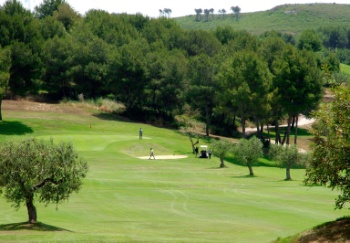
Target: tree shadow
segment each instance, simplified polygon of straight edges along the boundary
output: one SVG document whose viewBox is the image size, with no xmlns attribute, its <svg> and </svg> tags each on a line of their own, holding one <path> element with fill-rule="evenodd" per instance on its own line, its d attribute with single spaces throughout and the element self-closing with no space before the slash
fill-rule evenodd
<svg viewBox="0 0 350 243">
<path fill-rule="evenodd" d="M 126 117 L 121 116 L 117 114 L 111 113 L 95 113 L 97 114 L 93 114 L 93 116 L 103 120 L 112 121 L 130 122 L 135 122 Z"/>
<path fill-rule="evenodd" d="M 64 231 L 71 232 L 71 231 L 61 228 L 49 225 L 39 222 L 38 222 L 34 224 L 30 224 L 27 222 L 22 222 L 20 223 L 16 223 L 10 224 L 0 225 L 0 232 L 3 231 L 17 231 L 24 230 L 43 231 Z"/>
<path fill-rule="evenodd" d="M 0 121 L 0 134 L 3 135 L 22 135 L 30 133 L 33 133 L 33 129 L 30 127 L 20 122 L 16 121 Z"/>
<path fill-rule="evenodd" d="M 206 169 L 225 169 L 229 168 L 229 167 L 225 165 L 224 167 L 220 167 L 220 165 L 216 166 L 218 167 L 210 167 Z"/>
<path fill-rule="evenodd" d="M 297 133 L 298 137 L 301 136 L 312 136 L 312 134 L 310 131 L 310 129 L 300 128 L 298 126 Z M 263 136 L 266 138 L 270 135 L 271 140 L 274 140 L 275 138 L 275 132 L 274 127 L 270 127 L 270 131 L 269 135 L 264 129 Z M 286 132 L 287 127 L 280 127 L 279 129 L 281 136 L 284 136 L 285 130 Z M 291 139 L 293 137 L 294 139 L 295 128 L 291 127 L 290 134 Z M 250 134 L 256 134 L 256 132 L 252 133 Z"/>
<path fill-rule="evenodd" d="M 247 174 L 245 175 L 231 176 L 231 178 L 255 178 L 258 176 L 254 175 L 251 175 Z"/>
</svg>

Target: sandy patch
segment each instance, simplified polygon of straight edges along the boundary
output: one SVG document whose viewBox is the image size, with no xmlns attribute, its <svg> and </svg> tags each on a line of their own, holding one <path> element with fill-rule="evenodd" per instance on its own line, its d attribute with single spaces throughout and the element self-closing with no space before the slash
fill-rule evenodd
<svg viewBox="0 0 350 243">
<path fill-rule="evenodd" d="M 187 156 L 185 155 L 157 155 L 159 156 L 155 155 L 155 158 L 158 159 L 180 159 L 187 158 Z M 143 156 L 141 157 L 137 157 L 140 159 L 149 159 L 149 156 Z"/>
</svg>

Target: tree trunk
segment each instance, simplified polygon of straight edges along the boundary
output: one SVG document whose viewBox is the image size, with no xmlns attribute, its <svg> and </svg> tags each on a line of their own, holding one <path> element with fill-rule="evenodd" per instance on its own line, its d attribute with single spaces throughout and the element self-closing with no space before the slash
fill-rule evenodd
<svg viewBox="0 0 350 243">
<path fill-rule="evenodd" d="M 220 166 L 220 168 L 224 168 L 225 167 L 224 162 L 224 158 L 220 158 L 220 163 L 221 161 Z"/>
<path fill-rule="evenodd" d="M 286 134 L 286 145 L 289 145 L 290 143 L 290 131 L 292 119 L 292 115 L 290 115 L 289 114 L 288 119 Z"/>
<path fill-rule="evenodd" d="M 242 133 L 242 138 L 246 138 L 246 125 L 245 118 L 243 115 L 241 118 Z"/>
<path fill-rule="evenodd" d="M 198 141 L 194 143 L 192 138 L 191 135 L 188 135 L 192 146 L 193 153 L 195 154 L 195 145 L 199 143 L 199 139 L 196 140 Z"/>
<path fill-rule="evenodd" d="M 0 95 L 0 121 L 2 121 L 2 98 Z"/>
<path fill-rule="evenodd" d="M 280 137 L 279 124 L 277 118 L 275 121 L 275 135 L 276 133 L 275 138 L 275 144 L 280 144 L 281 142 Z"/>
<path fill-rule="evenodd" d="M 210 120 L 209 109 L 207 105 L 206 108 L 206 136 L 209 136 L 209 132 Z"/>
<path fill-rule="evenodd" d="M 250 176 L 254 176 L 254 174 L 252 166 L 250 163 L 248 163 L 249 173 Z"/>
<path fill-rule="evenodd" d="M 286 171 L 286 180 L 291 180 L 290 170 L 290 166 L 287 166 Z"/>
<path fill-rule="evenodd" d="M 260 129 L 259 126 L 260 128 L 259 120 L 256 116 L 255 118 L 255 123 L 257 131 L 257 138 L 260 138 Z"/>
<path fill-rule="evenodd" d="M 299 115 L 297 115 L 295 121 L 295 133 L 294 140 L 294 144 L 297 144 L 297 137 L 298 123 L 298 119 Z"/>
<path fill-rule="evenodd" d="M 26 200 L 26 204 L 28 213 L 28 223 L 33 224 L 35 224 L 37 221 L 37 216 L 36 209 L 33 203 L 33 197 L 31 198 Z"/>
</svg>

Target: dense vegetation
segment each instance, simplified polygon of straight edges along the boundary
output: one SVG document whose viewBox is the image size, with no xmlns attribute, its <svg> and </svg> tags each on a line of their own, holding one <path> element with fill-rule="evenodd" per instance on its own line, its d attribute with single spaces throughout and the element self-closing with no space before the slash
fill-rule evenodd
<svg viewBox="0 0 350 243">
<path fill-rule="evenodd" d="M 297 40 L 292 34 L 270 31 L 257 35 L 234 27 L 220 26 L 209 31 L 197 29 L 186 30 L 174 20 L 163 17 L 154 19 L 140 15 L 112 14 L 99 10 L 90 10 L 84 17 L 78 14 L 63 0 L 46 0 L 36 8 L 33 13 L 25 9 L 18 0 L 10 0 L 0 7 L 1 79 L 0 97 L 8 96 L 33 96 L 56 101 L 66 98 L 76 99 L 108 97 L 123 104 L 126 109 L 125 114 L 134 118 L 162 124 L 172 122 L 175 116 L 184 113 L 205 121 L 207 136 L 210 131 L 232 136 L 239 121 L 244 129 L 247 120 L 253 121 L 258 128 L 265 124 L 273 122 L 277 129 L 280 119 L 287 119 L 289 125 L 293 124 L 300 113 L 307 115 L 316 107 L 322 96 L 322 86 L 328 83 L 337 81 L 339 69 L 339 60 L 333 50 L 349 48 L 349 37 L 350 29 L 346 27 L 326 26 L 318 31 L 305 29 Z M 289 126 L 283 140 L 276 129 L 276 142 L 289 143 Z M 240 21 L 248 17 L 240 16 Z M 325 4 L 324 8 L 334 7 Z M 341 75 L 341 81 L 347 80 Z"/>
</svg>

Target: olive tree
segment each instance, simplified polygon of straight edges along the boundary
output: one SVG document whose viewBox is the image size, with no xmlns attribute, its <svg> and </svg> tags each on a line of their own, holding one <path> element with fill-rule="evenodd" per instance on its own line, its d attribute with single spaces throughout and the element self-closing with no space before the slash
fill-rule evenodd
<svg viewBox="0 0 350 243">
<path fill-rule="evenodd" d="M 249 174 L 250 176 L 254 176 L 253 168 L 252 167 L 253 163 L 257 161 L 257 159 L 263 155 L 263 145 L 261 141 L 257 138 L 255 136 L 249 139 L 240 139 L 239 143 L 237 143 L 234 149 L 234 154 L 236 159 L 241 163 L 248 166 L 249 170 Z"/>
<path fill-rule="evenodd" d="M 40 140 L 34 138 L 30 138 L 20 141 L 9 141 L 0 144 L 0 166 L 1 170 L 0 179 L 0 191 L 9 202 L 12 202 L 14 207 L 18 209 L 22 203 L 25 203 L 28 213 L 29 223 L 33 224 L 37 222 L 37 214 L 34 199 L 46 204 L 53 203 L 58 203 L 67 200 L 72 192 L 78 192 L 82 185 L 82 180 L 86 175 L 88 168 L 87 163 L 84 159 L 80 158 L 71 143 L 61 142 L 55 145 L 52 138 L 50 141 Z"/>
<path fill-rule="evenodd" d="M 286 179 L 284 180 L 292 180 L 291 175 L 291 170 L 292 166 L 305 164 L 306 160 L 307 162 L 308 155 L 307 153 L 303 153 L 299 152 L 298 148 L 295 144 L 291 145 L 287 145 L 285 146 L 278 144 L 272 144 L 270 145 L 269 156 L 281 167 L 286 168 Z"/>
<path fill-rule="evenodd" d="M 234 145 L 229 141 L 224 139 L 219 139 L 221 140 L 215 140 L 211 145 L 213 153 L 215 156 L 219 157 L 220 161 L 220 168 L 224 168 L 225 167 L 224 160 L 227 155 L 230 151 L 232 151 Z"/>
<path fill-rule="evenodd" d="M 343 87 L 339 87 L 336 91 L 334 100 L 330 103 L 324 103 L 315 115 L 316 120 L 318 124 L 313 126 L 314 142 L 315 143 L 311 153 L 311 157 L 309 161 L 309 165 L 306 171 L 306 176 L 305 183 L 311 185 L 321 185 L 332 189 L 332 190 L 336 189 L 339 193 L 335 203 L 337 208 L 339 209 L 343 208 L 344 204 L 350 201 L 350 168 L 349 170 L 350 157 L 350 89 Z"/>
</svg>

